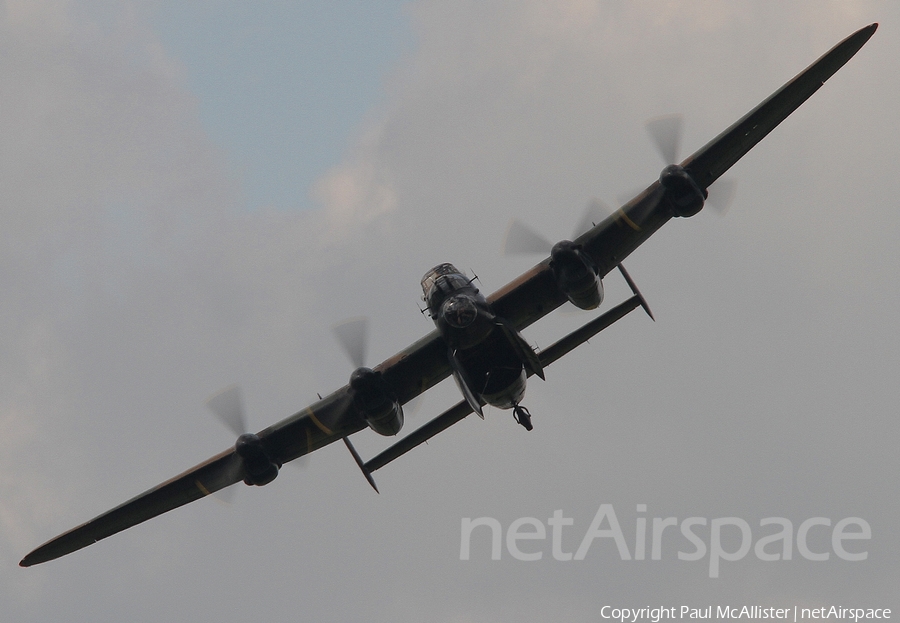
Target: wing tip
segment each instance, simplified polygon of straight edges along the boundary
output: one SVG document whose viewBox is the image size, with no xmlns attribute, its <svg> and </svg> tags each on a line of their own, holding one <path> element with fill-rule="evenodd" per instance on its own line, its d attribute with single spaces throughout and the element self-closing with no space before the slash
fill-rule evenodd
<svg viewBox="0 0 900 623">
<path fill-rule="evenodd" d="M 26 568 L 46 561 L 38 556 L 37 555 L 40 549 L 35 550 L 26 555 L 19 563 L 20 567 Z"/>
<path fill-rule="evenodd" d="M 51 561 L 85 546 L 84 544 L 74 549 L 67 550 L 58 546 L 59 538 L 65 535 L 60 535 L 30 552 L 19 562 L 19 566 L 24 568 Z"/>
<path fill-rule="evenodd" d="M 868 40 L 875 32 L 879 26 L 879 22 L 875 22 L 871 24 L 860 29 L 850 37 L 860 36 L 863 40 L 862 45 L 864 45 Z"/>
</svg>

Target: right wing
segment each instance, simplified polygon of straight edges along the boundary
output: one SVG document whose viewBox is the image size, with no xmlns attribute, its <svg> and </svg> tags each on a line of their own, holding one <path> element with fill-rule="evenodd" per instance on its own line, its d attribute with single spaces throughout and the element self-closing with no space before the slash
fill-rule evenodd
<svg viewBox="0 0 900 623">
<path fill-rule="evenodd" d="M 243 480 L 245 476 L 243 461 L 232 448 L 145 492 L 81 525 L 50 540 L 24 557 L 20 564 L 25 567 L 45 562 L 73 552 L 126 529 Z M 273 463 L 281 465 L 365 428 L 366 424 L 355 409 L 349 387 L 345 386 L 305 409 L 257 433 Z M 444 342 L 435 331 L 379 366 L 404 403 L 446 377 L 450 371 Z"/>
<path fill-rule="evenodd" d="M 64 533 L 32 551 L 20 562 L 20 566 L 26 567 L 51 560 L 75 551 L 163 513 L 196 500 L 244 479 L 242 459 L 232 449 L 224 452 L 164 483 L 83 524 Z"/>
</svg>

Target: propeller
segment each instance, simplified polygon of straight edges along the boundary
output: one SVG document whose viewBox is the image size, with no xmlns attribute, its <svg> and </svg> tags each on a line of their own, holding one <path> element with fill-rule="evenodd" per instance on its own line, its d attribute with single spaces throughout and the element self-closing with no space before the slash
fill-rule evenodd
<svg viewBox="0 0 900 623">
<path fill-rule="evenodd" d="M 239 387 L 237 385 L 233 385 L 212 396 L 206 403 L 207 406 L 217 418 L 237 436 L 244 434 L 247 430 L 244 414 L 244 409 Z"/>
<path fill-rule="evenodd" d="M 237 437 L 247 432 L 242 399 L 239 386 L 235 384 L 230 386 L 216 394 L 207 400 L 206 405 L 215 416 Z M 232 504 L 237 489 L 234 485 L 220 490 L 214 494 L 217 499 L 227 504 Z"/>
<path fill-rule="evenodd" d="M 734 178 L 724 177 L 717 180 L 713 185 L 708 188 L 708 196 L 707 201 L 718 213 L 723 214 L 727 211 L 734 199 L 737 187 L 737 183 Z"/>
<path fill-rule="evenodd" d="M 236 383 L 222 390 L 207 400 L 206 405 L 210 410 L 235 436 L 239 437 L 248 431 L 240 387 Z M 222 502 L 231 503 L 236 490 L 236 487 L 226 487 L 215 494 Z M 304 455 L 290 463 L 300 468 L 305 467 L 308 457 Z"/>
<path fill-rule="evenodd" d="M 668 164 L 677 163 L 680 145 L 683 130 L 683 116 L 679 114 L 671 114 L 652 119 L 646 123 L 646 128 L 664 161 Z"/>
<path fill-rule="evenodd" d="M 536 232 L 517 219 L 511 219 L 503 244 L 503 255 L 533 254 L 540 254 L 549 255 L 552 248 L 552 243 L 542 235 Z"/>
<path fill-rule="evenodd" d="M 573 239 L 578 237 L 587 232 L 614 212 L 609 206 L 602 201 L 596 198 L 592 198 L 588 203 L 583 213 L 574 230 Z"/>
<path fill-rule="evenodd" d="M 541 235 L 514 217 L 510 222 L 503 244 L 503 255 L 538 254 L 549 255 L 554 244 Z M 598 199 L 594 198 L 589 202 L 576 227 L 573 234 L 573 239 L 583 234 L 612 213 L 608 206 Z"/>
<path fill-rule="evenodd" d="M 364 317 L 356 317 L 344 321 L 332 326 L 332 330 L 339 343 L 355 368 L 363 367 L 366 358 L 368 342 L 368 318 Z"/>
<path fill-rule="evenodd" d="M 646 123 L 645 127 L 659 153 L 667 165 L 679 162 L 680 145 L 683 134 L 683 115 L 675 113 L 652 119 Z M 706 203 L 721 214 L 725 213 L 733 200 L 736 189 L 736 183 L 734 179 L 728 178 L 720 178 L 717 182 L 708 188 L 708 197 Z"/>
<path fill-rule="evenodd" d="M 359 368 L 365 366 L 366 357 L 368 349 L 368 318 L 361 316 L 345 320 L 332 326 L 332 331 L 354 368 Z M 404 405 L 404 414 L 408 417 L 414 417 L 421 405 L 422 394 L 419 394 Z"/>
</svg>

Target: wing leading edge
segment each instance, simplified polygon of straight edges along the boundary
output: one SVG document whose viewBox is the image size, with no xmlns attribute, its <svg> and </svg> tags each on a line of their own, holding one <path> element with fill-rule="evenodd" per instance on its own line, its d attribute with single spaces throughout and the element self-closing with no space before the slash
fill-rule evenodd
<svg viewBox="0 0 900 623">
<path fill-rule="evenodd" d="M 682 166 L 702 190 L 707 188 L 814 93 L 866 43 L 879 26 L 875 23 L 860 29 L 845 39 L 722 133 L 684 161 Z M 601 276 L 605 276 L 672 217 L 673 213 L 659 181 L 655 181 L 647 189 L 576 240 L 595 263 Z M 547 259 L 488 297 L 497 313 L 521 330 L 564 303 L 566 299 L 555 285 Z"/>
<path fill-rule="evenodd" d="M 877 30 L 878 24 L 874 23 L 857 31 L 839 43 L 823 56 L 742 118 L 683 162 L 684 167 L 701 188 L 707 188 L 814 93 L 851 58 L 855 55 Z"/>
</svg>

